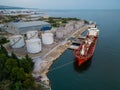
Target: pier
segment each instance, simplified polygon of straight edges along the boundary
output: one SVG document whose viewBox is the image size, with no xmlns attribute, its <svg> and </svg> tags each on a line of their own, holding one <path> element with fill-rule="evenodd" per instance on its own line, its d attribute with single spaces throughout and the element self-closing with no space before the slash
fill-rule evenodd
<svg viewBox="0 0 120 90">
<path fill-rule="evenodd" d="M 72 42 L 69 40 L 65 40 L 63 41 L 57 45 L 51 50 L 41 57 L 34 58 L 33 60 L 35 63 L 35 67 L 33 71 L 33 76 L 36 78 L 41 77 L 40 84 L 41 82 L 43 86 L 44 85 L 46 88 L 50 89 L 50 82 L 47 76 L 47 72 L 48 73 L 51 66 L 54 62 L 58 58 L 72 45 Z M 71 34 L 70 38 L 71 36 L 75 37 L 79 37 L 82 33 L 88 29 L 88 26 L 86 25 L 82 27 L 78 30 L 72 34 Z"/>
</svg>

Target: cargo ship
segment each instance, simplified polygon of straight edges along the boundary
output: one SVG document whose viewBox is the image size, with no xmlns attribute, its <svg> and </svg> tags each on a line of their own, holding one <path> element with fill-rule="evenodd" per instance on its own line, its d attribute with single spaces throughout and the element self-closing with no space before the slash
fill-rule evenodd
<svg viewBox="0 0 120 90">
<path fill-rule="evenodd" d="M 81 44 L 78 49 L 74 50 L 74 53 L 75 57 L 77 60 L 79 66 L 83 64 L 85 62 L 91 59 L 94 53 L 98 39 L 99 32 L 98 28 L 94 27 L 96 28 L 90 28 L 89 27 L 88 32 L 86 36 L 86 37 Z"/>
</svg>

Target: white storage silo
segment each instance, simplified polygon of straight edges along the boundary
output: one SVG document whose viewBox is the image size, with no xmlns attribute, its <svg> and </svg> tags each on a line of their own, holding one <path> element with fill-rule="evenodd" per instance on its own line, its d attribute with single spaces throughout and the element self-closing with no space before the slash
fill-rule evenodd
<svg viewBox="0 0 120 90">
<path fill-rule="evenodd" d="M 38 38 L 38 31 L 29 31 L 25 34 L 27 34 L 27 39 L 31 39 Z"/>
<path fill-rule="evenodd" d="M 27 50 L 29 53 L 37 53 L 41 51 L 42 49 L 41 40 L 36 38 L 37 39 L 34 39 L 26 40 L 26 44 Z"/>
<path fill-rule="evenodd" d="M 69 32 L 70 34 L 70 30 L 71 30 L 69 26 L 66 30 L 68 34 Z"/>
<path fill-rule="evenodd" d="M 64 29 L 63 32 L 64 35 L 67 35 L 68 33 L 68 31 Z"/>
<path fill-rule="evenodd" d="M 66 27 L 65 28 L 68 34 L 69 33 L 74 29 L 74 26 L 72 25 L 70 25 Z"/>
<path fill-rule="evenodd" d="M 75 23 L 81 26 L 84 25 L 84 20 L 80 21 L 78 21 Z"/>
<path fill-rule="evenodd" d="M 57 30 L 56 33 L 56 37 L 60 39 L 63 38 L 64 34 L 62 33 L 64 33 L 63 30 Z"/>
<path fill-rule="evenodd" d="M 43 33 L 42 36 L 42 40 L 43 44 L 47 45 L 48 44 L 52 44 L 54 42 L 53 33 Z"/>
<path fill-rule="evenodd" d="M 73 25 L 75 26 L 75 29 L 79 29 L 80 27 L 80 25 L 78 24 Z"/>
<path fill-rule="evenodd" d="M 24 39 L 22 35 L 16 35 L 9 37 L 10 42 L 10 46 L 13 48 L 20 48 L 24 46 L 25 44 Z"/>
</svg>

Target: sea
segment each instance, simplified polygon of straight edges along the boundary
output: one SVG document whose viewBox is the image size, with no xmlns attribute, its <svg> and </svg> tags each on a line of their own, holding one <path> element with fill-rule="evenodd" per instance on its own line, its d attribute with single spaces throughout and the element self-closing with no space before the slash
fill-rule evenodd
<svg viewBox="0 0 120 90">
<path fill-rule="evenodd" d="M 78 68 L 76 60 L 74 56 L 74 51 L 69 49 L 64 52 L 54 63 L 51 67 L 49 72 L 48 75 L 51 84 L 52 90 L 120 90 L 120 10 L 47 10 L 44 12 L 48 13 L 48 15 L 55 17 L 76 17 L 83 20 L 87 20 L 96 22 L 100 31 L 100 33 L 96 49 L 94 55 L 91 60 L 90 60 L 83 65 L 79 67 Z"/>
</svg>

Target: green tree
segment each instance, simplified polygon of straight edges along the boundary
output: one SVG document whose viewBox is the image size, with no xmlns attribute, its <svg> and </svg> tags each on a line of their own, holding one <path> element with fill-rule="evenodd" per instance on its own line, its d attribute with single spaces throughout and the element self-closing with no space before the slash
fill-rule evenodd
<svg viewBox="0 0 120 90">
<path fill-rule="evenodd" d="M 27 74 L 28 73 L 32 71 L 32 68 L 29 62 L 29 60 L 28 62 L 25 58 L 21 60 L 19 60 L 19 63 L 20 67 L 24 68 L 24 70 Z"/>
<path fill-rule="evenodd" d="M 0 52 L 0 53 L 4 53 L 6 56 L 7 57 L 8 57 L 8 53 L 7 50 L 2 46 L 4 45 L 1 45 Z"/>
<path fill-rule="evenodd" d="M 26 89 L 30 89 L 33 88 L 34 84 L 34 79 L 31 74 L 26 74 L 26 78 L 24 82 L 23 81 L 23 85 Z"/>
<path fill-rule="evenodd" d="M 5 64 L 5 67 L 10 73 L 13 68 L 18 66 L 18 64 L 16 60 L 12 58 L 8 58 Z"/>
<path fill-rule="evenodd" d="M 31 67 L 31 71 L 32 71 L 34 64 L 31 58 L 27 55 L 25 57 L 28 62 L 29 62 Z"/>
<path fill-rule="evenodd" d="M 19 61 L 19 66 L 24 68 L 25 72 L 27 73 L 32 72 L 34 64 L 32 61 L 32 60 L 27 54 L 26 57 L 20 60 Z"/>
<path fill-rule="evenodd" d="M 12 83 L 10 80 L 2 80 L 4 81 L 0 82 L 0 90 L 10 90 Z"/>
<path fill-rule="evenodd" d="M 1 53 L 0 56 L 0 70 L 2 70 L 3 69 L 7 58 L 5 54 L 3 53 Z"/>
<path fill-rule="evenodd" d="M 15 82 L 14 86 L 14 90 L 22 90 L 22 84 L 19 80 L 18 82 Z"/>
<path fill-rule="evenodd" d="M 25 78 L 25 73 L 23 68 L 15 67 L 14 67 L 11 72 L 10 76 L 11 80 L 18 81 L 23 81 Z"/>
<path fill-rule="evenodd" d="M 51 23 L 55 23 L 54 19 L 50 17 L 49 18 L 48 20 L 50 21 L 47 22 Z"/>
<path fill-rule="evenodd" d="M 62 23 L 67 23 L 67 20 L 65 19 L 63 19 Z"/>
<path fill-rule="evenodd" d="M 0 45 L 4 44 L 10 41 L 5 38 L 1 38 L 0 41 Z"/>
<path fill-rule="evenodd" d="M 0 28 L 0 31 L 2 31 L 2 28 Z"/>
<path fill-rule="evenodd" d="M 32 60 L 27 54 L 26 57 L 22 59 L 18 59 L 14 53 L 13 52 L 11 57 L 9 56 L 8 55 L 6 49 L 2 46 L 1 45 L 0 52 L 0 90 L 36 90 L 36 89 L 38 86 L 35 82 L 33 77 L 32 76 L 31 72 L 32 72 L 34 64 L 32 61 Z"/>
<path fill-rule="evenodd" d="M 12 52 L 11 57 L 14 59 L 18 60 L 17 56 Z"/>
<path fill-rule="evenodd" d="M 3 53 L 1 53 L 0 56 L 0 80 L 1 82 L 2 78 L 3 80 L 6 75 L 4 72 L 4 68 L 7 56 L 6 58 L 6 55 Z M 5 74 L 5 75 L 4 76 L 4 74 Z"/>
</svg>

